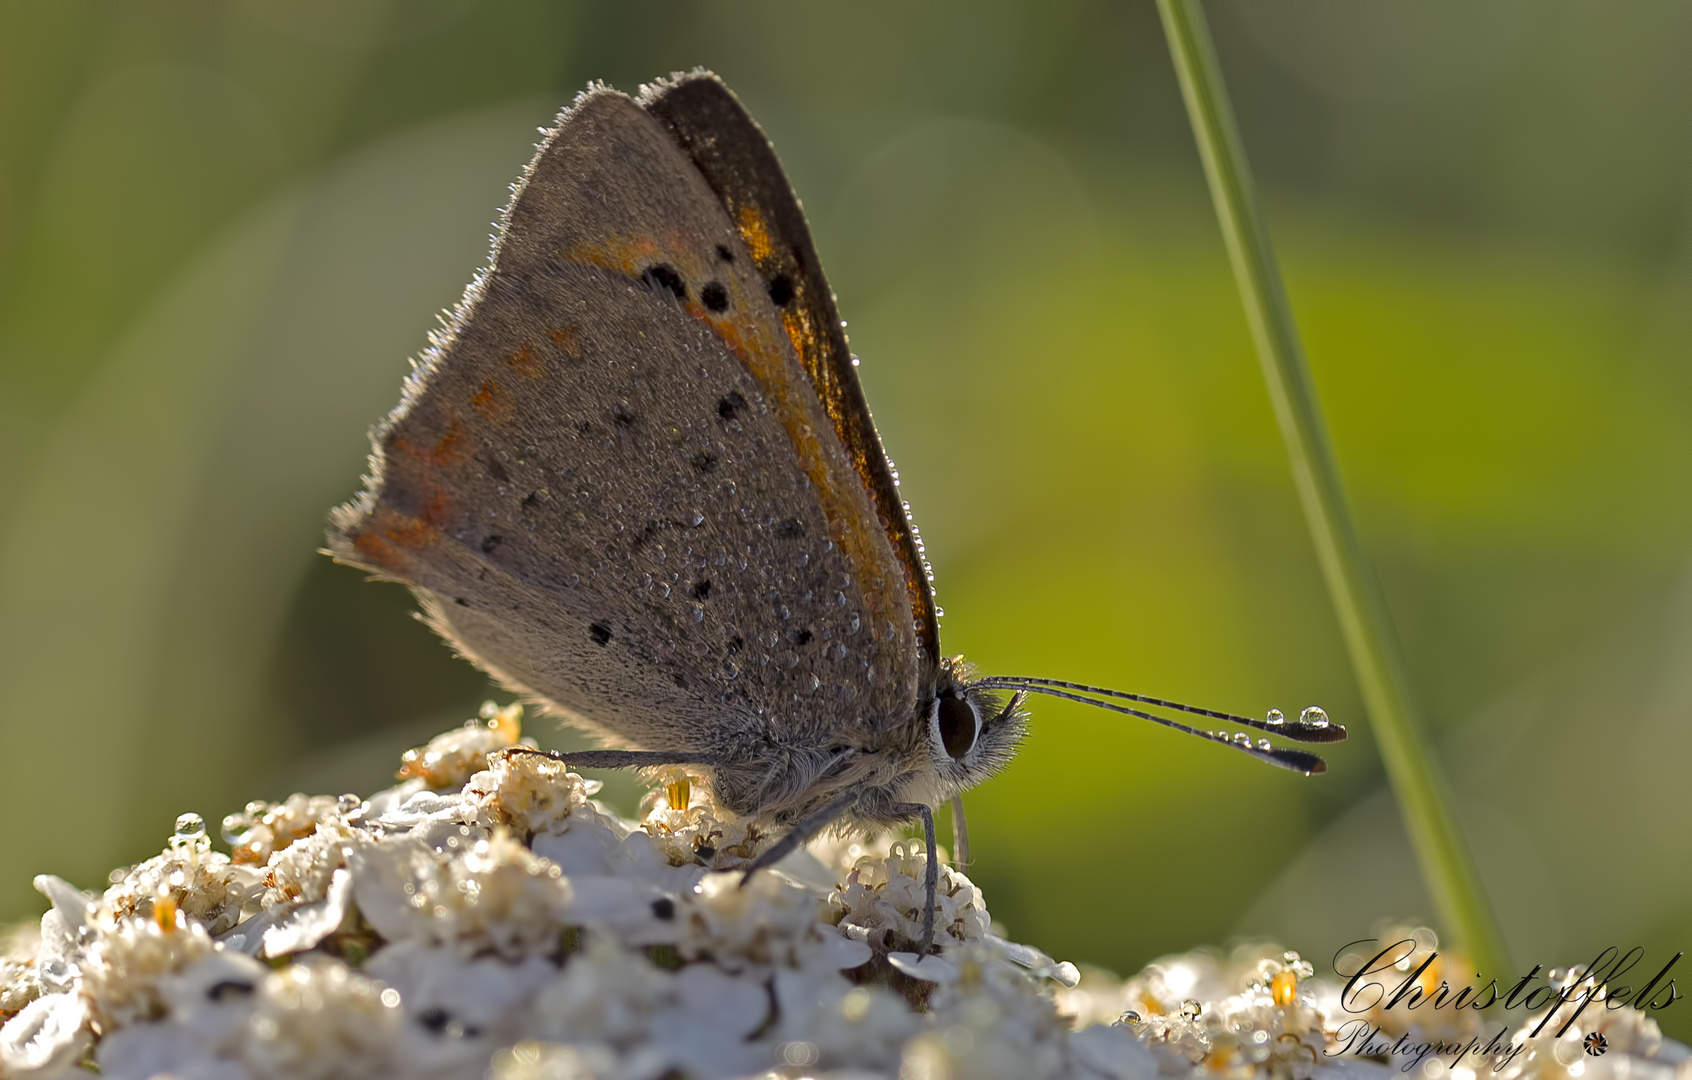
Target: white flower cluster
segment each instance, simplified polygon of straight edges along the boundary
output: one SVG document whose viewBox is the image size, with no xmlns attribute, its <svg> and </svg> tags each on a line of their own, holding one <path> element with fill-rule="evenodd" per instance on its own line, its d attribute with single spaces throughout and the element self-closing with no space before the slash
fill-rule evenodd
<svg viewBox="0 0 1692 1080">
<path fill-rule="evenodd" d="M 232 857 L 213 852 L 201 819 L 184 814 L 164 853 L 117 874 L 100 897 L 53 878 L 36 879 L 52 906 L 34 929 L 0 940 L 0 1080 L 101 1075 L 112 1080 L 232 1080 L 393 1077 L 517 1080 L 712 1080 L 731 1077 L 931 1080 L 1207 1076 L 1374 1080 L 1392 1075 L 1391 1065 L 1332 1056 L 1325 987 L 1296 955 L 1262 950 L 1168 958 L 1125 983 L 996 937 L 980 893 L 963 874 L 942 867 L 936 917 L 938 953 L 919 959 L 926 852 L 906 839 L 824 840 L 743 881 L 739 871 L 771 838 L 711 804 L 697 778 L 669 770 L 632 823 L 592 800 L 598 787 L 522 741 L 518 709 L 488 709 L 474 722 L 406 755 L 399 785 L 366 799 L 295 796 L 279 804 L 254 803 L 224 822 Z M 1650 1080 L 1692 1080 L 1647 1018 L 1612 1028 L 1613 1054 Z M 1551 1040 L 1518 1058 L 1506 1080 L 1608 1080 Z"/>
</svg>

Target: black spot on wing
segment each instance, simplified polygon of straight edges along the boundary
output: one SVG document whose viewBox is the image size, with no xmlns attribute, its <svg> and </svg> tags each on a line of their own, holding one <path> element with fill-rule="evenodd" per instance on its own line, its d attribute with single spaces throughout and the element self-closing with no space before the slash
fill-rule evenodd
<svg viewBox="0 0 1692 1080">
<path fill-rule="evenodd" d="M 503 536 L 495 534 L 484 538 L 480 546 L 483 553 L 491 556 L 504 541 Z"/>
<path fill-rule="evenodd" d="M 781 522 L 776 527 L 777 535 L 785 539 L 796 539 L 805 536 L 804 523 L 795 517 Z"/>
<path fill-rule="evenodd" d="M 700 296 L 701 301 L 708 310 L 715 313 L 722 313 L 728 307 L 728 298 L 726 290 L 720 282 L 714 280 L 707 283 L 701 291 Z"/>
<path fill-rule="evenodd" d="M 717 255 L 722 262 L 732 264 L 735 260 L 734 254 L 730 248 L 725 245 L 718 244 L 716 248 Z"/>
<path fill-rule="evenodd" d="M 642 282 L 655 292 L 661 288 L 673 294 L 676 299 L 685 301 L 687 297 L 687 289 L 679 273 L 672 267 L 667 264 L 656 264 L 645 269 L 641 277 Z"/>
<path fill-rule="evenodd" d="M 794 288 L 792 280 L 785 274 L 778 274 L 768 282 L 767 288 L 771 300 L 779 307 L 785 308 L 791 303 L 794 297 Z"/>
<path fill-rule="evenodd" d="M 726 421 L 734 419 L 746 406 L 746 399 L 737 391 L 731 391 L 720 399 L 717 406 L 717 411 L 719 418 Z"/>
<path fill-rule="evenodd" d="M 603 647 L 609 644 L 612 636 L 612 631 L 608 626 L 602 623 L 597 622 L 590 625 L 590 635 L 597 644 Z"/>
</svg>

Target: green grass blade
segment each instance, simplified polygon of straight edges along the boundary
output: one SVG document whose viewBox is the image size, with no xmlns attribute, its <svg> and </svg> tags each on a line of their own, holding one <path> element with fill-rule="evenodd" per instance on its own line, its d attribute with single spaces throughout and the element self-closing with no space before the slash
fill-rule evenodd
<svg viewBox="0 0 1692 1080">
<path fill-rule="evenodd" d="M 1254 189 L 1199 0 L 1158 0 L 1158 5 L 1249 324 L 1319 559 L 1392 785 L 1426 884 L 1444 925 L 1486 975 L 1502 977 L 1511 970 L 1503 940 L 1453 809 L 1453 804 L 1414 709 L 1387 608 L 1353 525 L 1322 415 L 1274 256 L 1255 201 Z"/>
</svg>

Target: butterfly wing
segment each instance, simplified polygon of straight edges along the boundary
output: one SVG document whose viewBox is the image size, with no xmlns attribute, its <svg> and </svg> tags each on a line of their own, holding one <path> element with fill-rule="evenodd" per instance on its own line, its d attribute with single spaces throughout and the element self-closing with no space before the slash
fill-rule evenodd
<svg viewBox="0 0 1692 1080">
<path fill-rule="evenodd" d="M 744 812 L 761 775 L 786 768 L 789 758 L 875 735 L 890 714 L 907 715 L 917 690 L 916 645 L 901 562 L 876 523 L 878 512 L 807 375 L 745 240 L 699 172 L 659 123 L 622 94 L 595 88 L 559 118 L 516 191 L 490 261 L 411 378 L 400 406 L 375 434 L 370 489 L 333 515 L 329 549 L 340 559 L 413 586 L 435 628 L 501 681 L 546 701 L 621 747 L 717 754 L 745 765 L 720 793 Z"/>
<path fill-rule="evenodd" d="M 833 293 L 827 284 L 801 207 L 767 138 L 735 96 L 710 72 L 698 71 L 646 88 L 640 100 L 645 109 L 662 121 L 714 190 L 754 258 L 759 273 L 780 310 L 783 330 L 799 357 L 861 483 L 875 504 L 878 523 L 900 560 L 923 672 L 921 686 L 931 686 L 940 656 L 936 607 L 920 540 L 899 493 L 897 480 L 881 445 L 860 386 Z"/>
</svg>

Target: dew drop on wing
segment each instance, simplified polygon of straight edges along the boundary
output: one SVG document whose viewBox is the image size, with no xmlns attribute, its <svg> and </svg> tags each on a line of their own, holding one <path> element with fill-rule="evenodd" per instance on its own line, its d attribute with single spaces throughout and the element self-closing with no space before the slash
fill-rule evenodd
<svg viewBox="0 0 1692 1080">
<path fill-rule="evenodd" d="M 1233 737 L 1233 741 L 1236 745 L 1249 747 L 1253 744 L 1251 738 L 1246 732 L 1236 732 Z"/>
<path fill-rule="evenodd" d="M 1285 723 L 1285 717 L 1283 712 L 1278 709 L 1270 709 L 1267 714 L 1266 718 L 1266 722 L 1271 725 L 1279 726 Z"/>
<path fill-rule="evenodd" d="M 1303 710 L 1300 715 L 1300 722 L 1314 728 L 1322 729 L 1329 727 L 1330 723 L 1329 717 L 1321 707 L 1312 706 Z"/>
</svg>

